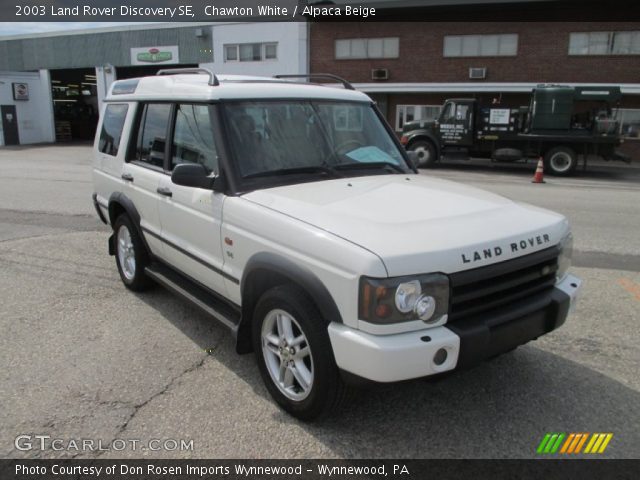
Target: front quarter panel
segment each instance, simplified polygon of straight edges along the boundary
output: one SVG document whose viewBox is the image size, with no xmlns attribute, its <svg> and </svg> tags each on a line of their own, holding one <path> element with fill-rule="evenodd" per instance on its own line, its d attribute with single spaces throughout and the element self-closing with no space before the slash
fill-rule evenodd
<svg viewBox="0 0 640 480">
<path fill-rule="evenodd" d="M 224 269 L 230 276 L 241 280 L 245 268 L 252 257 L 258 254 L 267 254 L 284 258 L 312 273 L 326 288 L 335 302 L 346 325 L 357 328 L 357 305 L 359 276 L 364 275 L 383 277 L 388 275 L 382 262 L 377 256 L 361 247 L 311 225 L 240 197 L 230 197 L 225 201 L 221 234 L 225 260 Z M 228 280 L 226 285 L 231 300 L 238 304 L 242 304 L 241 285 Z"/>
</svg>

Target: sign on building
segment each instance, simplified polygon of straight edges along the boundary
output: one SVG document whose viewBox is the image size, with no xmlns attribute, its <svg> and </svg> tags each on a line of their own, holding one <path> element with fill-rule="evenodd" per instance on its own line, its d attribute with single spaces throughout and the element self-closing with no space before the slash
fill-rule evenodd
<svg viewBox="0 0 640 480">
<path fill-rule="evenodd" d="M 12 83 L 13 91 L 13 100 L 29 100 L 29 88 L 27 83 Z"/>
<path fill-rule="evenodd" d="M 132 48 L 130 49 L 131 55 L 131 64 L 134 65 L 171 64 L 179 64 L 179 46 L 152 46 L 154 47 Z"/>
</svg>

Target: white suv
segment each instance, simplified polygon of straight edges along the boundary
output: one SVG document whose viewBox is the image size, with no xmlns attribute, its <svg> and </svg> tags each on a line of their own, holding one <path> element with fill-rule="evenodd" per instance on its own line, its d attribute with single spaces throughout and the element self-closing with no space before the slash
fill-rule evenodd
<svg viewBox="0 0 640 480">
<path fill-rule="evenodd" d="M 420 175 L 369 97 L 354 90 L 348 82 L 333 77 L 342 87 L 312 85 L 282 78 L 220 77 L 200 69 L 159 72 L 158 76 L 115 82 L 107 96 L 94 146 L 94 201 L 99 217 L 114 228 L 108 244 L 125 287 L 138 292 L 156 281 L 188 300 L 232 329 L 240 353 L 255 351 L 260 371 L 271 395 L 289 413 L 308 420 L 337 406 L 354 381 L 391 382 L 422 377 L 467 367 L 546 334 L 563 324 L 580 288 L 580 280 L 567 272 L 571 254 L 571 236 L 567 220 L 558 214 L 514 202 L 474 188 Z"/>
</svg>

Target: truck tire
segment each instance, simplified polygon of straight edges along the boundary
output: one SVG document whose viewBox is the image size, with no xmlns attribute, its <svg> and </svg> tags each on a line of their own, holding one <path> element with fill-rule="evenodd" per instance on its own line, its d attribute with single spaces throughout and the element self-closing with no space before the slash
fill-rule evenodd
<svg viewBox="0 0 640 480">
<path fill-rule="evenodd" d="M 567 147 L 560 146 L 550 149 L 545 155 L 545 167 L 551 175 L 562 176 L 571 176 L 577 167 L 577 155 L 573 150 Z"/>
<path fill-rule="evenodd" d="M 435 147 L 431 141 L 425 140 L 417 140 L 409 145 L 409 150 L 417 153 L 418 157 L 417 168 L 430 168 L 436 165 L 437 159 L 437 152 Z"/>
<path fill-rule="evenodd" d="M 327 329 L 328 323 L 322 316 L 314 304 L 302 289 L 293 285 L 279 285 L 264 293 L 258 302 L 254 311 L 252 329 L 252 338 L 256 358 L 262 378 L 269 392 L 274 399 L 285 411 L 302 420 L 311 420 L 335 409 L 344 401 L 349 390 L 342 379 L 335 361 Z"/>
<path fill-rule="evenodd" d="M 142 291 L 154 285 L 150 278 L 146 276 L 144 269 L 149 263 L 149 256 L 141 239 L 131 220 L 127 214 L 122 214 L 118 216 L 114 225 L 115 245 L 115 254 L 116 264 L 122 281 L 127 288 L 133 291 Z"/>
</svg>

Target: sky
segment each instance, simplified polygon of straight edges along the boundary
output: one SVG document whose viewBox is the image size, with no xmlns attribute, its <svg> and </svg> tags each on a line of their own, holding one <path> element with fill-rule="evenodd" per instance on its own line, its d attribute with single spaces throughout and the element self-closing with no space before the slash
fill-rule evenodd
<svg viewBox="0 0 640 480">
<path fill-rule="evenodd" d="M 44 32 L 61 31 L 68 31 L 74 29 L 85 29 L 120 26 L 144 23 L 142 22 L 0 22 L 0 36 L 28 34 L 35 34 Z"/>
</svg>

